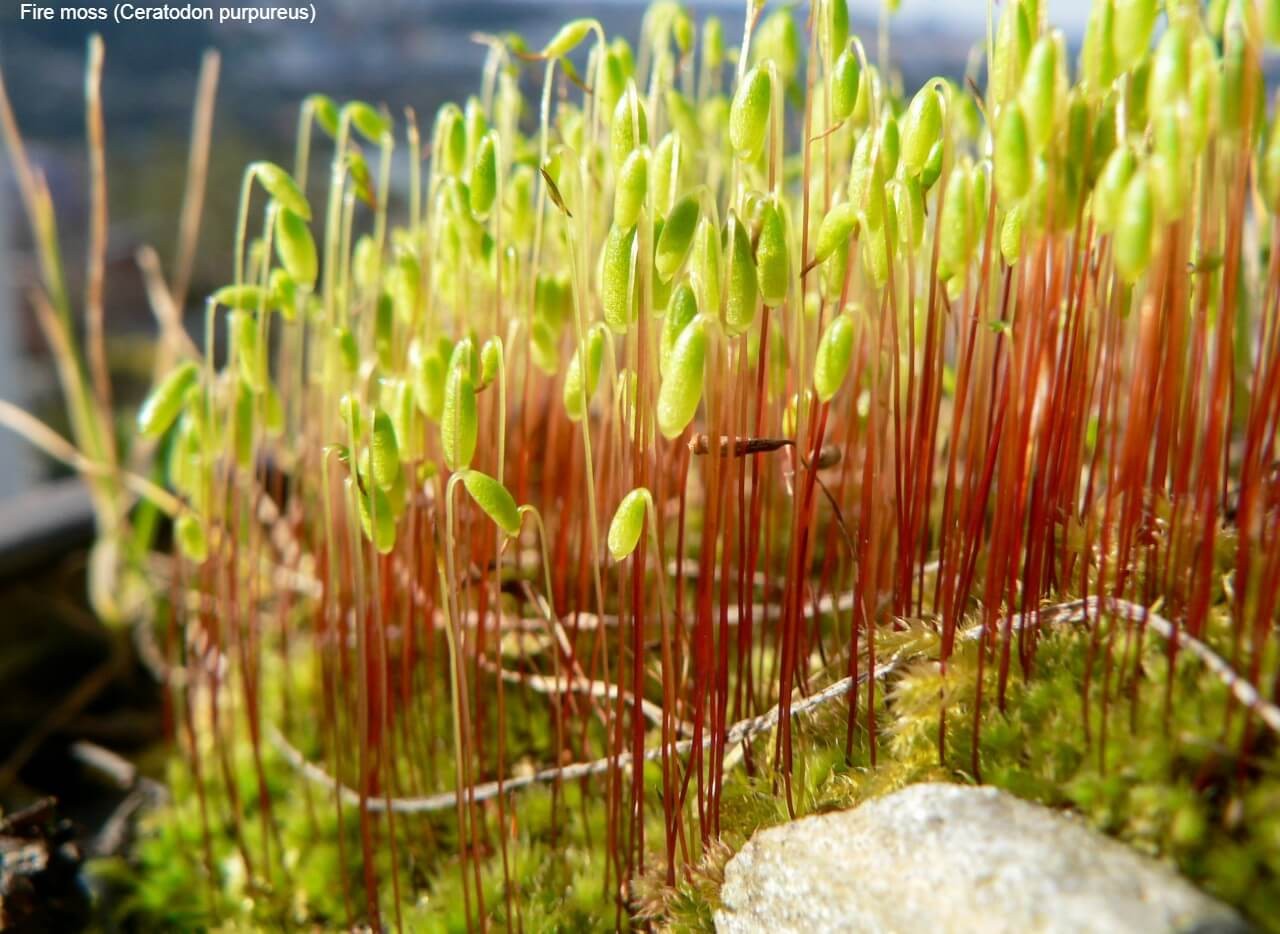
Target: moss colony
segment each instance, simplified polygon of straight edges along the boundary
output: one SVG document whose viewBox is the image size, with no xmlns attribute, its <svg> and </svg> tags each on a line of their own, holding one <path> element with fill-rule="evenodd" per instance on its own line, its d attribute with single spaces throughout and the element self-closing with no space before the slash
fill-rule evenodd
<svg viewBox="0 0 1280 934">
<path fill-rule="evenodd" d="M 477 95 L 424 126 L 361 102 L 304 101 L 293 166 L 254 162 L 243 177 L 231 282 L 208 298 L 201 347 L 175 321 L 182 289 L 152 280 L 162 331 L 156 384 L 129 437 L 113 437 L 101 353 L 100 296 L 89 295 L 83 360 L 43 184 L 27 163 L 5 98 L 0 109 L 42 255 L 41 318 L 61 356 L 75 447 L 4 411 L 6 421 L 81 469 L 92 486 L 103 532 L 92 566 L 102 615 L 142 622 L 160 646 L 172 709 L 171 806 L 148 817 L 133 866 L 103 867 L 132 892 L 120 910 L 140 927 L 352 925 L 406 929 L 709 927 L 723 861 L 756 827 L 857 802 L 921 778 L 988 783 L 1083 814 L 1101 828 L 1164 858 L 1266 927 L 1280 902 L 1277 609 L 1280 592 L 1280 252 L 1280 134 L 1268 112 L 1260 58 L 1280 33 L 1280 3 L 1096 0 L 1077 62 L 1034 0 L 994 7 L 973 80 L 932 79 L 909 95 L 892 69 L 887 32 L 871 62 L 841 0 L 816 0 L 805 11 L 749 7 L 736 49 L 721 24 L 664 1 L 649 8 L 636 46 L 577 19 L 536 50 L 514 35 L 477 37 L 489 50 Z M 405 186 L 391 186 L 393 162 L 407 151 Z"/>
</svg>

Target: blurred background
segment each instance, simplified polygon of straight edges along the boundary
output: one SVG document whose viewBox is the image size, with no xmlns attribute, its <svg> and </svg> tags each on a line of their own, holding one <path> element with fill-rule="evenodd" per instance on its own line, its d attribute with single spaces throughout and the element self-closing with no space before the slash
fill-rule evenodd
<svg viewBox="0 0 1280 934">
<path fill-rule="evenodd" d="M 439 105 L 477 88 L 484 50 L 469 38 L 474 31 L 517 31 L 536 49 L 567 19 L 588 14 L 601 18 L 608 32 L 635 39 L 645 4 L 639 0 L 548 1 L 537 0 L 317 0 L 316 24 L 143 23 L 87 25 L 19 20 L 19 0 L 0 0 L 0 65 L 34 161 L 44 169 L 57 207 L 65 257 L 75 294 L 83 258 L 87 198 L 83 91 L 86 39 L 96 27 L 107 43 L 103 88 L 107 133 L 110 227 L 107 281 L 107 319 L 117 355 L 128 355 L 131 337 L 142 343 L 153 328 L 134 259 L 139 245 L 153 245 L 169 269 L 182 194 L 197 72 L 203 50 L 216 47 L 222 56 L 204 220 L 191 293 L 195 302 L 226 279 L 236 195 L 243 166 L 261 157 L 289 164 L 298 105 L 306 94 L 320 90 L 340 101 L 354 97 L 386 104 L 397 117 L 411 105 L 425 128 Z M 23 293 L 34 263 L 10 172 L 0 151 L 0 396 L 33 409 L 51 423 L 61 420 L 53 374 Z M 935 74 L 960 76 L 974 44 L 986 35 L 986 0 L 904 0 L 891 21 L 892 57 L 908 89 Z M 51 469 L 19 439 L 0 430 L 0 501 L 28 489 Z M 697 16 L 719 15 L 731 40 L 740 33 L 743 3 L 712 0 L 690 4 Z M 1075 38 L 1083 27 L 1086 6 L 1073 0 L 1050 0 L 1048 17 Z M 851 1 L 852 24 L 873 51 L 880 12 L 879 2 Z M 84 0 L 62 0 L 61 6 L 84 5 Z"/>
</svg>

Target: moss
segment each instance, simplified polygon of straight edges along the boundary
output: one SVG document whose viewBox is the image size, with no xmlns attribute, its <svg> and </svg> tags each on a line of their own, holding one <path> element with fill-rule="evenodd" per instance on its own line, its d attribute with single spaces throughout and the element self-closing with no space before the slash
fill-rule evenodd
<svg viewBox="0 0 1280 934">
<path fill-rule="evenodd" d="M 1184 652 L 1173 669 L 1176 703 L 1166 711 L 1167 655 L 1158 640 L 1147 640 L 1136 675 L 1112 681 L 1102 742 L 1103 687 L 1096 674 L 1086 703 L 1081 691 L 1091 641 L 1083 631 L 1064 631 L 1042 638 L 1032 679 L 1012 677 L 1004 711 L 997 708 L 995 666 L 986 666 L 979 752 L 980 780 L 1031 800 L 1077 812 L 1093 826 L 1171 864 L 1204 890 L 1238 907 L 1260 930 L 1280 931 L 1275 905 L 1280 904 L 1280 768 L 1273 745 L 1257 744 L 1249 773 L 1239 774 L 1235 757 L 1243 731 L 1239 711 L 1224 732 L 1229 695 L 1220 681 Z M 865 730 L 858 732 L 852 759 L 844 761 L 844 711 L 824 709 L 802 726 L 805 742 L 797 744 L 797 816 L 850 807 L 918 781 L 972 782 L 969 761 L 977 667 L 977 644 L 961 643 L 944 677 L 935 661 L 919 660 L 893 679 L 876 709 L 881 739 L 876 768 L 871 767 Z M 725 786 L 724 841 L 735 851 L 755 831 L 790 819 L 771 789 L 771 773 L 735 773 Z M 665 900 L 671 929 L 709 931 L 717 892 L 684 883 Z M 938 763 L 939 696 L 947 697 L 947 762 Z"/>
</svg>

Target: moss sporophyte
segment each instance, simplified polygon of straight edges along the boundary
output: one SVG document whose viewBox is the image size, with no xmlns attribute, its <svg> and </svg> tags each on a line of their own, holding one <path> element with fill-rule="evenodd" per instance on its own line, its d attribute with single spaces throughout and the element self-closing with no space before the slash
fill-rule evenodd
<svg viewBox="0 0 1280 934">
<path fill-rule="evenodd" d="M 210 192 L 239 212 L 227 284 L 207 297 L 202 345 L 181 328 L 186 275 L 148 277 L 161 331 L 154 388 L 129 431 L 116 434 L 101 323 L 101 251 L 91 252 L 83 347 L 47 192 L 0 92 L 0 119 L 40 260 L 33 301 L 57 358 L 73 437 L 67 441 L 6 403 L 0 420 L 84 474 L 102 535 L 89 568 L 98 612 L 166 635 L 175 803 L 152 820 L 139 847 L 136 909 L 164 922 L 518 928 L 707 923 L 718 865 L 750 829 L 926 777 L 993 782 L 1085 814 L 1158 852 L 1274 928 L 1280 864 L 1260 841 L 1274 832 L 1280 684 L 1280 252 L 1280 124 L 1266 98 L 1262 58 L 1280 32 L 1280 3 L 1096 0 L 1077 57 L 1036 0 L 1009 0 L 990 11 L 984 88 L 945 77 L 904 88 L 885 29 L 864 46 L 842 0 L 746 11 L 741 32 L 666 0 L 648 8 L 637 37 L 609 37 L 596 19 L 573 20 L 539 48 L 513 33 L 487 37 L 477 94 L 430 119 L 313 94 L 301 104 L 293 165 L 253 162 L 238 193 Z M 101 148 L 99 84 L 103 47 L 90 47 L 90 146 Z M 391 185 L 406 150 L 407 185 Z"/>
</svg>

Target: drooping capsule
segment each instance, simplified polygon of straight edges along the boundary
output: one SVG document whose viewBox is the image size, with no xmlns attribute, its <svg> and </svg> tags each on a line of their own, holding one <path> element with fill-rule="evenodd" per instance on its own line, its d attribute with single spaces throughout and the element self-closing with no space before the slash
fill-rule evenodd
<svg viewBox="0 0 1280 934">
<path fill-rule="evenodd" d="M 439 110 L 437 117 L 433 150 L 437 170 L 446 175 L 456 177 L 464 171 L 466 156 L 466 133 L 462 114 L 456 104 L 448 103 Z"/>
<path fill-rule="evenodd" d="M 845 47 L 848 40 L 849 26 L 849 18 L 847 0 L 826 0 L 822 5 L 823 18 L 819 36 L 823 51 L 829 61 L 837 56 Z"/>
<path fill-rule="evenodd" d="M 637 546 L 644 527 L 647 511 L 647 505 L 651 500 L 648 490 L 642 487 L 634 489 L 624 496 L 616 509 L 607 533 L 607 546 L 611 555 L 615 561 L 620 561 L 631 555 Z"/>
<path fill-rule="evenodd" d="M 610 139 L 612 160 L 615 167 L 620 167 L 634 150 L 648 143 L 647 120 L 644 106 L 634 85 L 630 83 L 616 105 L 613 115 L 610 130 Z"/>
<path fill-rule="evenodd" d="M 469 469 L 463 475 L 462 482 L 472 499 L 499 528 L 509 537 L 513 538 L 519 535 L 521 523 L 519 510 L 513 496 L 504 485 L 491 476 L 476 470 Z"/>
<path fill-rule="evenodd" d="M 661 380 L 657 404 L 657 418 L 659 429 L 666 438 L 671 439 L 679 436 L 693 419 L 703 394 L 705 360 L 709 342 L 708 326 L 702 314 L 684 328 L 669 357 L 667 369 Z"/>
<path fill-rule="evenodd" d="M 972 207 L 972 192 L 970 175 L 964 166 L 958 165 L 952 169 L 947 181 L 939 224 L 939 253 L 938 276 L 945 281 L 959 274 L 968 263 L 974 244 L 974 231 L 970 214 Z"/>
<path fill-rule="evenodd" d="M 586 364 L 584 368 L 580 353 L 576 348 L 566 370 L 562 394 L 563 403 L 569 420 L 576 422 L 585 417 L 587 408 L 596 390 L 603 362 L 606 343 L 608 337 L 606 329 L 597 323 L 588 332 L 585 339 L 586 351 Z"/>
<path fill-rule="evenodd" d="M 469 205 L 472 213 L 478 220 L 487 217 L 496 198 L 497 184 L 497 136 L 493 130 L 483 136 L 478 145 L 470 176 L 469 195 Z"/>
<path fill-rule="evenodd" d="M 824 261 L 838 250 L 846 246 L 857 228 L 859 221 L 859 212 L 857 206 L 851 201 L 834 205 L 823 219 L 816 240 L 814 261 L 820 263 Z"/>
<path fill-rule="evenodd" d="M 708 216 L 699 220 L 695 234 L 690 263 L 690 275 L 700 307 L 712 314 L 720 308 L 723 285 L 723 252 L 720 231 Z"/>
<path fill-rule="evenodd" d="M 801 59 L 801 41 L 791 9 L 787 7 L 777 7 L 761 22 L 754 33 L 751 50 L 751 63 L 757 66 L 772 60 L 783 83 L 793 80 L 797 74 Z"/>
<path fill-rule="evenodd" d="M 829 402 L 840 389 L 847 375 L 852 357 L 854 333 L 852 321 L 848 314 L 838 314 L 831 320 L 820 340 L 816 352 L 814 366 L 814 388 L 820 401 Z"/>
<path fill-rule="evenodd" d="M 1031 49 L 1033 33 L 1024 3 L 1019 0 L 1010 0 L 1003 7 L 997 29 L 991 68 L 990 86 L 996 103 L 1002 105 L 1012 99 L 1017 93 L 1022 81 L 1024 69 Z"/>
<path fill-rule="evenodd" d="M 1089 91 L 1095 94 L 1101 94 L 1110 86 L 1118 71 L 1112 37 L 1115 26 L 1114 0 L 1095 0 L 1091 5 L 1082 45 L 1081 58 L 1081 76 Z"/>
<path fill-rule="evenodd" d="M 308 201 L 290 174 L 278 165 L 265 161 L 251 163 L 247 171 L 253 175 L 267 192 L 281 205 L 306 221 L 311 220 L 311 212 Z"/>
<path fill-rule="evenodd" d="M 1026 123 L 1021 106 L 1016 102 L 1006 107 L 999 121 L 995 144 L 995 180 L 997 192 L 1002 200 L 1012 203 L 1022 198 L 1030 187 L 1032 175 L 1032 156 Z"/>
<path fill-rule="evenodd" d="M 1041 153 L 1048 143 L 1059 114 L 1060 102 L 1065 93 L 1065 78 L 1062 70 L 1059 36 L 1046 34 L 1037 41 L 1028 60 L 1018 97 L 1026 123 L 1028 139 L 1035 153 Z"/>
<path fill-rule="evenodd" d="M 790 256 L 787 243 L 786 225 L 778 205 L 773 199 L 765 200 L 760 217 L 760 229 L 756 249 L 757 272 L 760 297 L 767 307 L 776 307 L 785 301 L 789 288 L 790 268 Z"/>
<path fill-rule="evenodd" d="M 204 562 L 208 556 L 207 539 L 203 524 L 198 516 L 189 511 L 184 511 L 174 522 L 174 538 L 184 556 L 189 560 L 198 564 Z"/>
<path fill-rule="evenodd" d="M 625 333 L 635 319 L 636 310 L 635 293 L 637 282 L 635 262 L 636 227 L 624 228 L 615 224 L 611 227 L 604 246 L 602 266 L 601 300 L 604 320 L 615 333 Z"/>
<path fill-rule="evenodd" d="M 452 470 L 458 470 L 468 467 L 474 455 L 478 431 L 478 422 L 476 398 L 472 376 L 471 343 L 469 339 L 464 339 L 455 346 L 448 368 L 441 421 L 441 442 L 446 465 Z"/>
<path fill-rule="evenodd" d="M 231 347 L 233 347 L 241 379 L 256 391 L 262 391 L 267 381 L 267 361 L 266 350 L 260 339 L 258 324 L 253 315 L 245 311 L 237 310 L 231 312 L 228 317 Z"/>
<path fill-rule="evenodd" d="M 276 214 L 274 237 L 276 251 L 282 265 L 294 282 L 310 287 L 317 277 L 318 263 L 315 242 L 307 223 L 303 218 L 286 208 L 281 208 Z"/>
<path fill-rule="evenodd" d="M 381 143 L 385 137 L 389 137 L 392 129 L 390 120 L 371 105 L 361 101 L 351 101 L 344 106 L 343 110 L 348 114 L 352 126 L 362 135 L 372 143 Z"/>
<path fill-rule="evenodd" d="M 656 270 L 663 280 L 670 280 L 684 263 L 692 245 L 699 218 L 699 207 L 697 199 L 692 195 L 686 195 L 675 204 L 664 220 L 662 232 L 657 241 L 654 260 Z"/>
<path fill-rule="evenodd" d="M 375 413 L 370 444 L 373 481 L 384 490 L 391 488 L 401 471 L 401 462 L 399 449 L 393 423 L 387 412 L 379 408 Z"/>
<path fill-rule="evenodd" d="M 355 492 L 363 532 L 381 554 L 388 554 L 395 548 L 396 531 L 393 507 L 387 492 L 375 486 L 372 490 Z"/>
<path fill-rule="evenodd" d="M 1111 33 L 1114 52 L 1117 61 L 1121 63 L 1135 62 L 1144 56 L 1147 50 L 1160 6 L 1159 0 L 1115 0 L 1114 27 Z"/>
<path fill-rule="evenodd" d="M 1128 146 L 1121 146 L 1115 149 L 1105 165 L 1097 183 L 1092 201 L 1094 218 L 1100 233 L 1110 233 L 1115 227 L 1119 213 L 1119 207 L 1136 165 L 1136 161 L 1132 151 Z"/>
<path fill-rule="evenodd" d="M 1021 256 L 1023 223 L 1025 212 L 1021 203 L 1011 207 L 1006 214 L 1000 228 L 1000 246 L 1001 254 L 1006 264 L 1011 265 L 1015 264 Z"/>
<path fill-rule="evenodd" d="M 578 18 L 567 23 L 544 45 L 539 56 L 546 59 L 553 59 L 562 57 L 570 52 L 579 45 L 592 29 L 594 21 L 588 18 Z"/>
<path fill-rule="evenodd" d="M 1186 97 L 1189 87 L 1191 65 L 1190 58 L 1190 38 L 1188 28 L 1180 17 L 1175 19 L 1162 36 L 1155 50 L 1147 90 L 1148 112 L 1153 113 Z"/>
<path fill-rule="evenodd" d="M 255 285 L 227 285 L 214 292 L 211 297 L 216 304 L 232 309 L 247 311 L 255 311 L 267 307 L 269 295 L 262 287 Z"/>
<path fill-rule="evenodd" d="M 1152 252 L 1153 219 L 1154 207 L 1150 184 L 1145 171 L 1138 170 L 1126 186 L 1120 208 L 1114 242 L 1115 266 L 1123 280 L 1131 284 L 1139 279 L 1149 264 Z"/>
<path fill-rule="evenodd" d="M 934 144 L 940 139 L 942 131 L 942 110 L 938 95 L 930 83 L 918 90 L 907 111 L 900 128 L 902 149 L 901 156 L 905 172 L 916 177 L 924 168 Z"/>
<path fill-rule="evenodd" d="M 170 371 L 157 385 L 148 396 L 139 410 L 137 418 L 138 431 L 144 437 L 154 440 L 160 438 L 174 422 L 184 406 L 189 392 L 197 384 L 199 377 L 199 368 L 194 362 L 186 361 Z"/>
<path fill-rule="evenodd" d="M 852 49 L 846 48 L 840 53 L 833 66 L 830 80 L 832 115 L 835 121 L 843 121 L 849 119 L 853 113 L 858 102 L 858 96 L 861 85 L 861 74 L 860 63 L 857 56 Z"/>
<path fill-rule="evenodd" d="M 726 332 L 732 337 L 746 332 L 754 321 L 758 299 L 757 271 L 749 236 L 743 223 L 731 211 L 728 224 L 729 232 L 726 303 L 724 320 Z"/>
<path fill-rule="evenodd" d="M 772 84 L 768 71 L 759 65 L 747 71 L 736 90 L 729 113 L 729 139 L 735 153 L 744 162 L 753 162 L 762 152 L 768 130 L 772 93 Z"/>
<path fill-rule="evenodd" d="M 649 156 L 647 148 L 642 147 L 634 151 L 627 157 L 619 171 L 615 185 L 614 212 L 614 224 L 621 228 L 630 228 L 635 226 L 643 210 L 648 189 L 649 167 Z"/>
<path fill-rule="evenodd" d="M 672 351 L 681 334 L 688 325 L 698 314 L 697 300 L 693 291 L 687 282 L 681 282 L 674 290 L 670 298 L 660 334 L 659 353 L 659 367 L 662 374 L 666 373 Z"/>
</svg>

